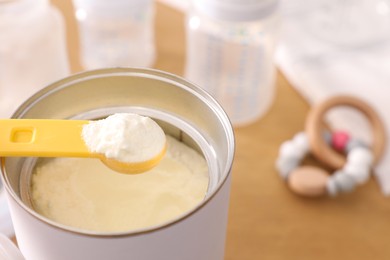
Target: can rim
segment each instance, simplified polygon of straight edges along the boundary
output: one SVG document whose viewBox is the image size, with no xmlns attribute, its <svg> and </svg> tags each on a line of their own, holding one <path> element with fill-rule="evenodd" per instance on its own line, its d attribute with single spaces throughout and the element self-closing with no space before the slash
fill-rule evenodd
<svg viewBox="0 0 390 260">
<path fill-rule="evenodd" d="M 122 237 L 142 235 L 165 229 L 177 224 L 181 221 L 188 218 L 193 215 L 208 204 L 216 195 L 221 189 L 231 174 L 232 167 L 235 150 L 235 145 L 234 130 L 226 113 L 218 102 L 209 94 L 201 88 L 174 74 L 155 69 L 137 68 L 109 68 L 80 72 L 53 83 L 39 91 L 23 103 L 15 112 L 11 118 L 19 118 L 23 116 L 24 112 L 30 110 L 28 109 L 41 99 L 60 89 L 64 88 L 80 80 L 87 80 L 90 76 L 117 75 L 145 75 L 162 78 L 173 82 L 188 90 L 193 94 L 202 99 L 213 103 L 213 111 L 218 117 L 223 125 L 226 135 L 229 149 L 226 163 L 223 168 L 222 180 L 218 184 L 214 191 L 198 205 L 192 209 L 166 222 L 157 225 L 139 229 L 116 232 L 102 232 L 85 230 L 58 223 L 39 214 L 25 204 L 13 190 L 7 178 L 5 166 L 5 158 L 1 157 L 1 176 L 3 180 L 4 187 L 12 199 L 29 214 L 38 220 L 57 229 L 71 233 L 84 236 L 101 238 L 114 237 Z"/>
</svg>

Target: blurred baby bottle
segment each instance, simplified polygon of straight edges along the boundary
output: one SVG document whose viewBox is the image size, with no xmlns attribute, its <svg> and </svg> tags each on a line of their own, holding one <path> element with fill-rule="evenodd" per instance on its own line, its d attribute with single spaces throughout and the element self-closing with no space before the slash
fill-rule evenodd
<svg viewBox="0 0 390 260">
<path fill-rule="evenodd" d="M 275 88 L 275 69 L 273 58 L 278 29 L 278 0 L 193 0 L 191 9 L 187 18 L 187 56 L 185 73 L 187 78 L 202 87 L 217 99 L 229 116 L 234 126 L 246 125 L 258 119 L 265 114 L 273 101 Z"/>
<path fill-rule="evenodd" d="M 69 67 L 66 44 L 65 26 L 63 18 L 57 9 L 50 4 L 48 0 L 0 0 L 0 85 L 0 118 L 9 117 L 24 100 L 49 83 L 69 75 Z"/>
<path fill-rule="evenodd" d="M 129 66 L 134 67 L 151 67 L 155 59 L 154 30 L 154 0 L 73 0 L 75 10 L 75 14 L 79 27 L 79 35 L 81 50 L 81 63 L 85 69 L 93 69 L 107 67 Z"/>
</svg>

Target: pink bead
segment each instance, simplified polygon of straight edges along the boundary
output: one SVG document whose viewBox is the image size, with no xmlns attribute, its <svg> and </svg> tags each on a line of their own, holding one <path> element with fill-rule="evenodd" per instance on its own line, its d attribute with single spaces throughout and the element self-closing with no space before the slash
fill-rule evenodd
<svg viewBox="0 0 390 260">
<path fill-rule="evenodd" d="M 337 131 L 333 133 L 332 136 L 331 144 L 334 149 L 341 152 L 342 150 L 343 152 L 347 144 L 350 139 L 350 137 L 348 133 L 343 131 Z"/>
</svg>

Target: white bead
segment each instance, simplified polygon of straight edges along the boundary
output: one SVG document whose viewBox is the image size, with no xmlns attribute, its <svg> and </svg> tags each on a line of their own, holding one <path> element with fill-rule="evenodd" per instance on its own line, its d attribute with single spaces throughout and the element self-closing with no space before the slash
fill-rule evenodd
<svg viewBox="0 0 390 260">
<path fill-rule="evenodd" d="M 358 184 L 362 184 L 368 181 L 368 180 L 370 176 L 370 171 L 371 171 L 370 167 L 364 167 L 347 162 L 343 169 L 344 173 L 352 177 Z"/>
<path fill-rule="evenodd" d="M 342 171 L 336 171 L 332 176 L 331 178 L 333 178 L 336 185 L 341 192 L 349 192 L 353 190 L 355 188 L 356 184 L 355 180 L 353 179 L 355 178 L 348 174 L 347 174 Z"/>
<path fill-rule="evenodd" d="M 333 178 L 329 178 L 327 184 L 327 186 L 326 186 L 328 194 L 332 197 L 335 197 L 338 193 L 338 189 L 334 179 Z"/>
<path fill-rule="evenodd" d="M 309 152 L 310 146 L 309 141 L 306 134 L 303 132 L 299 132 L 301 133 L 296 134 L 293 139 L 292 141 L 296 149 L 296 154 L 301 158 L 302 158 Z"/>
<path fill-rule="evenodd" d="M 361 147 L 354 147 L 348 154 L 347 159 L 347 163 L 349 163 L 360 166 L 364 166 L 368 167 L 372 165 L 373 161 L 373 156 L 371 151 L 365 148 Z"/>
<path fill-rule="evenodd" d="M 297 158 L 300 156 L 297 156 L 296 151 L 295 145 L 294 145 L 292 141 L 287 141 L 283 143 L 282 144 L 279 151 L 279 156 L 285 158 Z"/>
<path fill-rule="evenodd" d="M 281 157 L 277 159 L 276 163 L 276 167 L 278 171 L 280 176 L 284 179 L 287 179 L 290 172 L 298 166 L 299 162 L 300 161 L 294 158 L 285 158 Z"/>
<path fill-rule="evenodd" d="M 355 139 L 350 139 L 347 144 L 345 148 L 345 152 L 348 153 L 352 150 L 358 147 L 364 147 L 362 148 L 368 149 L 367 145 L 363 142 L 359 140 Z"/>
</svg>

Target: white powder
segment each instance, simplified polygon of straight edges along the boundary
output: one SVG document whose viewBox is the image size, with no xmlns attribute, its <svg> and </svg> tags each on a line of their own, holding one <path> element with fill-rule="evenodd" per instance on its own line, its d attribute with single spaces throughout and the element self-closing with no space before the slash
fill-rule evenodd
<svg viewBox="0 0 390 260">
<path fill-rule="evenodd" d="M 153 169 L 142 174 L 134 175 L 118 174 L 106 167 L 99 159 L 81 158 L 63 158 L 45 159 L 35 167 L 32 177 L 32 199 L 35 210 L 50 219 L 66 225 L 88 230 L 103 231 L 123 231 L 154 226 L 173 219 L 192 209 L 202 201 L 205 197 L 208 185 L 208 168 L 205 159 L 194 150 L 171 137 L 167 135 L 167 153 L 158 165 Z"/>
<path fill-rule="evenodd" d="M 104 154 L 106 158 L 114 159 L 118 161 L 130 163 L 133 162 L 143 162 L 151 159 L 160 154 L 166 143 L 165 135 L 163 131 L 156 122 L 149 118 L 135 114 L 129 113 L 118 113 L 101 120 L 93 121 L 83 127 L 82 136 L 88 148 L 91 152 Z"/>
</svg>

